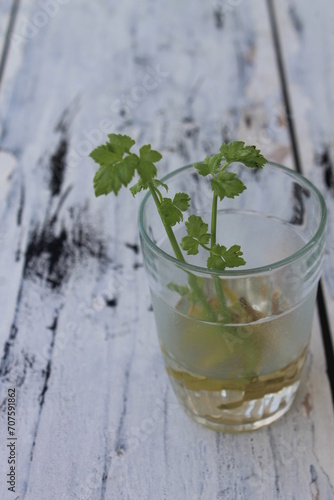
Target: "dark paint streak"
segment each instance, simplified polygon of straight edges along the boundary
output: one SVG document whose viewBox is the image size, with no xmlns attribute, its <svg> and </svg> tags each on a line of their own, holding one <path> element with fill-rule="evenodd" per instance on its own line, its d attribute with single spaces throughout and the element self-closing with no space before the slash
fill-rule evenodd
<svg viewBox="0 0 334 500">
<path fill-rule="evenodd" d="M 192 178 L 194 179 L 196 183 L 199 183 L 199 175 L 195 172 L 193 173 L 191 173 Z"/>
<path fill-rule="evenodd" d="M 106 305 L 109 307 L 113 308 L 117 306 L 118 300 L 117 302 L 117 298 L 112 298 L 114 299 L 109 299 L 106 301 Z"/>
<path fill-rule="evenodd" d="M 57 329 L 58 323 L 58 313 L 55 317 L 53 322 L 51 326 L 47 327 L 48 329 L 54 333 Z"/>
<path fill-rule="evenodd" d="M 330 190 L 334 189 L 334 174 L 333 176 L 334 166 L 330 156 L 329 148 L 326 145 L 323 150 L 320 154 L 315 155 L 316 162 L 320 167 L 324 169 L 324 181 L 326 185 Z"/>
<path fill-rule="evenodd" d="M 125 454 L 126 450 L 126 446 L 123 444 L 118 444 L 117 446 L 116 444 L 115 450 L 118 457 L 122 457 Z"/>
<path fill-rule="evenodd" d="M 62 113 L 60 118 L 55 128 L 55 132 L 59 132 L 64 135 L 66 134 L 74 118 L 74 117 L 78 110 L 79 104 L 79 95 L 77 95 L 69 105 L 70 106 L 66 107 Z"/>
<path fill-rule="evenodd" d="M 105 500 L 106 491 L 108 476 L 108 462 L 107 457 L 106 457 L 104 465 L 104 468 L 102 476 L 101 495 L 101 500 Z"/>
<path fill-rule="evenodd" d="M 65 227 L 62 227 L 56 235 L 54 224 L 55 220 L 54 215 L 50 222 L 47 220 L 40 231 L 36 228 L 31 232 L 26 251 L 24 271 L 24 278 L 30 279 L 34 281 L 37 278 L 44 281 L 49 285 L 52 290 L 60 289 L 68 279 L 76 262 L 80 262 L 88 256 L 98 259 L 102 263 L 110 263 L 110 259 L 106 255 L 104 243 L 95 236 L 94 231 L 87 222 L 83 223 L 79 220 L 73 226 L 73 234 L 69 233 Z"/>
<path fill-rule="evenodd" d="M 276 464 L 276 455 L 277 457 L 276 447 L 271 429 L 269 427 L 268 431 L 270 446 L 272 453 L 272 457 L 273 461 L 272 461 L 274 469 L 275 475 L 275 487 L 278 500 L 280 497 L 279 477 L 279 476 Z"/>
<path fill-rule="evenodd" d="M 52 363 L 53 353 L 58 324 L 59 312 L 62 306 L 56 310 L 53 322 L 48 328 L 52 333 L 50 345 L 50 355 L 47 364 L 46 369 L 42 372 L 44 376 L 44 379 L 42 388 L 38 398 L 39 408 L 36 425 L 35 426 L 31 448 L 30 453 L 30 461 L 27 480 L 24 486 L 23 497 L 26 493 L 29 480 L 30 470 L 30 466 L 33 460 L 37 437 L 43 408 L 45 401 L 45 396 L 48 390 L 49 379 L 50 379 L 52 368 Z"/>
<path fill-rule="evenodd" d="M 137 262 L 133 264 L 133 269 L 137 270 L 138 269 L 143 268 L 143 263 L 142 263 Z"/>
<path fill-rule="evenodd" d="M 10 372 L 12 359 L 11 358 L 10 353 L 11 355 L 11 348 L 13 345 L 16 338 L 18 332 L 18 328 L 14 323 L 11 327 L 10 334 L 7 341 L 5 342 L 4 346 L 4 350 L 0 365 L 0 375 L 1 377 L 5 377 Z"/>
<path fill-rule="evenodd" d="M 139 253 L 139 245 L 137 244 L 126 243 L 125 246 L 130 249 L 133 250 L 136 255 L 140 254 Z"/>
<path fill-rule="evenodd" d="M 23 352 L 23 370 L 22 374 L 18 376 L 15 384 L 17 388 L 21 387 L 24 383 L 28 372 L 28 367 L 30 370 L 34 367 L 35 357 Z"/>
<path fill-rule="evenodd" d="M 304 197 L 309 198 L 310 196 L 310 191 L 296 183 L 293 183 L 293 197 L 295 201 L 293 208 L 294 213 L 290 221 L 293 225 L 302 225 L 304 222 L 305 214 L 304 201 Z"/>
<path fill-rule="evenodd" d="M 320 494 L 318 484 L 318 475 L 315 468 L 313 464 L 311 464 L 310 467 L 310 471 L 311 479 L 310 486 L 312 498 L 313 498 L 316 500 L 320 500 Z M 314 489 L 315 489 L 315 491 L 311 491 Z"/>
<path fill-rule="evenodd" d="M 48 389 L 48 382 L 51 374 L 52 354 L 54 346 L 56 333 L 58 324 L 58 311 L 55 316 L 54 320 L 52 324 L 48 329 L 52 332 L 52 336 L 50 346 L 50 358 L 48 361 L 47 366 L 44 372 L 44 384 L 41 392 L 39 396 L 39 400 L 40 410 L 41 411 L 45 401 L 45 395 Z"/>
<path fill-rule="evenodd" d="M 68 235 L 66 229 L 62 228 L 59 235 L 53 234 L 52 228 L 45 226 L 40 234 L 35 230 L 31 233 L 26 252 L 26 258 L 24 270 L 24 278 L 28 278 L 32 279 L 36 276 L 44 278 L 51 286 L 54 289 L 60 288 L 68 272 L 68 261 L 70 256 L 68 242 Z"/>
<path fill-rule="evenodd" d="M 7 411 L 7 401 L 8 400 L 4 399 L 0 406 L 0 412 L 2 413 L 6 413 Z"/>
<path fill-rule="evenodd" d="M 267 0 L 267 6 L 269 15 L 276 58 L 280 80 L 281 88 L 283 96 L 283 101 L 285 108 L 285 112 L 292 148 L 295 166 L 298 173 L 302 173 L 302 169 L 294 123 L 290 96 L 288 88 L 287 80 L 282 50 L 275 9 L 275 2 L 272 0 Z"/>
<path fill-rule="evenodd" d="M 127 450 L 126 442 L 124 437 L 123 432 L 127 410 L 128 399 L 128 395 L 130 382 L 130 374 L 133 358 L 134 353 L 133 348 L 128 361 L 124 375 L 123 388 L 123 405 L 116 433 L 114 449 L 117 455 L 120 456 L 124 454 Z M 138 310 L 137 312 L 137 318 L 138 316 Z M 134 345 L 132 342 L 132 348 Z M 138 309 L 138 306 L 135 308 Z"/>
<path fill-rule="evenodd" d="M 90 227 L 86 221 L 83 226 L 80 221 L 77 221 L 76 233 L 73 237 L 73 246 L 79 250 L 79 255 L 82 259 L 87 255 L 94 258 L 98 259 L 101 263 L 108 264 L 112 263 L 112 259 L 107 256 L 104 242 L 98 238 L 95 232 L 95 229 Z"/>
<path fill-rule="evenodd" d="M 251 116 L 247 114 L 248 115 L 245 115 L 244 119 L 245 121 L 246 127 L 249 127 L 247 128 L 251 127 L 252 123 L 252 118 Z"/>
<path fill-rule="evenodd" d="M 22 299 L 23 281 L 21 279 L 20 287 L 18 293 L 13 321 L 11 327 L 9 336 L 7 340 L 4 345 L 3 355 L 0 362 L 0 377 L 4 377 L 10 372 L 12 359 L 11 358 L 11 350 L 13 346 L 18 333 L 18 328 L 16 324 L 18 315 L 18 311 L 19 311 Z"/>
<path fill-rule="evenodd" d="M 214 8 L 213 12 L 214 18 L 215 27 L 219 30 L 221 30 L 224 26 L 224 14 L 222 8 L 218 6 L 219 7 Z"/>
<path fill-rule="evenodd" d="M 38 399 L 40 407 L 43 407 L 45 399 L 45 395 L 48 389 L 48 383 L 51 373 L 51 360 L 48 360 L 48 362 L 45 370 L 43 371 L 44 375 L 44 384 L 41 392 Z M 32 460 L 32 456 L 31 454 L 31 458 Z"/>
<path fill-rule="evenodd" d="M 125 372 L 125 378 L 123 386 L 124 387 L 123 396 L 123 406 L 119 421 L 119 422 L 116 434 L 115 447 L 115 451 L 117 456 L 121 456 L 125 453 L 127 448 L 125 442 L 124 443 L 123 430 L 127 409 L 128 395 L 129 383 L 129 379 L 130 371 L 128 366 Z M 130 362 L 131 364 L 131 359 Z"/>
<path fill-rule="evenodd" d="M 194 149 L 197 148 L 199 137 L 200 131 L 200 127 L 197 125 L 189 123 L 190 124 L 184 124 L 184 135 L 186 139 L 190 139 L 192 140 L 192 144 Z"/>
<path fill-rule="evenodd" d="M 298 34 L 302 34 L 304 29 L 304 28 L 303 24 L 295 7 L 296 6 L 290 6 L 289 10 L 289 14 L 292 24 L 294 28 Z"/>
<path fill-rule="evenodd" d="M 21 189 L 20 202 L 17 214 L 17 225 L 20 226 L 22 222 L 22 217 L 24 209 L 25 203 L 25 190 L 22 184 Z"/>
<path fill-rule="evenodd" d="M 179 155 L 187 162 L 191 161 L 190 160 L 190 156 L 185 142 L 181 140 L 177 143 L 176 148 L 176 150 Z"/>
<path fill-rule="evenodd" d="M 60 198 L 59 201 L 57 208 L 56 208 L 52 217 L 50 221 L 50 224 L 53 225 L 55 224 L 58 218 L 58 216 L 63 205 L 66 199 L 72 190 L 73 188 L 72 184 L 71 186 L 68 187 Z"/>
<path fill-rule="evenodd" d="M 64 178 L 66 166 L 66 158 L 68 150 L 68 142 L 66 138 L 62 137 L 55 153 L 51 157 L 50 162 L 51 174 L 50 185 L 50 189 L 52 196 L 56 196 L 60 193 Z"/>
<path fill-rule="evenodd" d="M 333 172 L 332 168 L 328 167 L 327 169 L 326 167 L 324 179 L 326 184 L 328 188 L 333 189 L 334 187 L 334 179 Z"/>
</svg>

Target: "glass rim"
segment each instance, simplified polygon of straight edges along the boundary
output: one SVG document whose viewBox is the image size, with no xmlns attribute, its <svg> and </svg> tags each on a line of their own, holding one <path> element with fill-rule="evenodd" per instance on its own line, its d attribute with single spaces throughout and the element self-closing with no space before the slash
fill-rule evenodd
<svg viewBox="0 0 334 500">
<path fill-rule="evenodd" d="M 153 251 L 165 259 L 190 272 L 213 276 L 214 275 L 222 276 L 231 278 L 236 277 L 268 273 L 273 270 L 281 268 L 297 260 L 308 252 L 320 238 L 325 230 L 327 218 L 327 209 L 325 201 L 321 193 L 316 186 L 301 174 L 289 168 L 274 162 L 269 161 L 264 168 L 273 167 L 282 171 L 294 178 L 314 192 L 319 202 L 321 210 L 321 218 L 316 232 L 312 238 L 296 252 L 285 258 L 267 265 L 253 268 L 243 269 L 235 269 L 223 270 L 209 269 L 186 262 L 182 262 L 172 255 L 167 253 L 155 244 L 149 236 L 144 228 L 143 220 L 144 216 L 144 210 L 148 200 L 153 196 L 148 192 L 140 203 L 138 219 L 139 230 L 140 234 Z M 169 173 L 161 179 L 164 182 L 173 177 L 187 170 L 193 169 L 193 164 L 188 164 Z"/>
</svg>

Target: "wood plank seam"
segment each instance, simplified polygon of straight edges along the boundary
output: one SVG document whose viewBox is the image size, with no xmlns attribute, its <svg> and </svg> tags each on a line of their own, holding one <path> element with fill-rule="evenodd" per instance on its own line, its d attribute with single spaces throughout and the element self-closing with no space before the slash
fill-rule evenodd
<svg viewBox="0 0 334 500">
<path fill-rule="evenodd" d="M 9 20 L 8 25 L 7 31 L 5 37 L 5 41 L 3 51 L 1 55 L 0 62 L 0 86 L 2 81 L 7 59 L 9 52 L 11 40 L 11 36 L 13 32 L 18 12 L 20 5 L 20 0 L 14 0 L 13 2 Z"/>
</svg>

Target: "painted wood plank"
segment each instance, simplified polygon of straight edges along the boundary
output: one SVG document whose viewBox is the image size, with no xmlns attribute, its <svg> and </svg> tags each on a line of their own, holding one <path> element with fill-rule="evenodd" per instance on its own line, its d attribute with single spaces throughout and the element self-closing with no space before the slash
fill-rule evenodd
<svg viewBox="0 0 334 500">
<path fill-rule="evenodd" d="M 289 89 L 293 105 L 293 114 L 304 174 L 319 188 L 325 199 L 328 210 L 328 220 L 327 243 L 324 266 L 323 284 L 333 339 L 334 341 L 334 203 L 333 199 L 334 173 L 334 127 L 332 118 L 334 110 L 334 68 L 333 57 L 334 35 L 332 26 L 334 17 L 334 8 L 331 2 L 322 0 L 316 4 L 305 4 L 297 0 L 290 1 L 286 0 L 275 4 L 280 31 L 288 81 Z"/>
<path fill-rule="evenodd" d="M 6 388 L 13 383 L 19 386 L 17 429 L 20 443 L 19 487 L 27 499 L 46 498 L 204 498 L 316 498 L 332 498 L 333 445 L 333 421 L 318 325 L 315 321 L 312 354 L 302 389 L 291 412 L 274 426 L 252 434 L 238 436 L 220 435 L 197 426 L 182 413 L 169 386 L 160 355 L 141 258 L 137 251 L 136 211 L 139 203 L 124 192 L 123 198 L 95 200 L 92 193 L 92 164 L 87 158 L 88 150 L 102 139 L 102 121 L 108 118 L 115 130 L 134 134 L 139 142 L 152 142 L 164 152 L 164 172 L 213 152 L 224 137 L 251 137 L 277 160 L 288 163 L 291 157 L 287 129 L 279 125 L 281 97 L 265 3 L 259 0 L 252 7 L 242 4 L 220 18 L 218 12 L 199 2 L 171 3 L 85 4 L 85 9 L 69 3 L 22 50 L 23 58 L 12 62 L 7 74 L 8 100 L 0 95 L 0 104 L 8 131 L 1 146 L 16 159 L 2 211 L 9 232 L 1 272 L 10 281 L 7 269 L 13 269 L 13 249 L 20 249 L 14 273 L 14 290 L 20 291 L 17 311 L 13 292 L 7 299 L 10 308 L 2 310 L 6 325 L 0 341 L 5 342 L 9 331 L 15 332 L 8 359 L 3 366 L 1 393 L 2 408 Z M 146 91 L 145 99 L 139 100 L 140 89 L 153 70 L 158 86 Z M 30 19 L 39 4 L 31 1 L 24 4 Z M 198 38 L 199 29 L 206 34 L 205 43 Z M 1 420 L 0 443 L 5 442 Z M 104 20 L 113 19 L 114 31 Z M 193 18 L 185 31 L 184 19 Z M 7 493 L 1 482 L 1 499 Z M 24 207 L 22 203 L 21 178 L 24 189 Z M 54 251 L 57 242 L 62 252 Z"/>
</svg>

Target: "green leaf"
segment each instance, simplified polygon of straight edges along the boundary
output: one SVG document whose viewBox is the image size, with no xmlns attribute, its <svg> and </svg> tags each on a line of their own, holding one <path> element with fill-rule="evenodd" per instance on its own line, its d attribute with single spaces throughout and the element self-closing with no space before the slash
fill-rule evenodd
<svg viewBox="0 0 334 500">
<path fill-rule="evenodd" d="M 208 163 L 209 167 L 212 174 L 215 174 L 220 168 L 223 157 L 223 155 L 221 154 L 216 154 L 210 157 L 209 156 Z"/>
<path fill-rule="evenodd" d="M 211 173 L 210 172 L 210 171 L 208 163 L 205 163 L 205 159 L 204 162 L 200 163 L 195 163 L 193 164 L 194 168 L 198 171 L 198 174 L 202 176 L 206 176 Z"/>
<path fill-rule="evenodd" d="M 165 223 L 171 226 L 173 226 L 183 220 L 183 216 L 182 212 L 179 208 L 174 205 L 173 201 L 169 198 L 163 198 L 163 199 L 160 206 L 160 213 L 162 218 Z"/>
<path fill-rule="evenodd" d="M 128 136 L 117 134 L 109 134 L 109 142 L 94 149 L 90 155 L 93 160 L 101 166 L 96 173 L 94 179 L 94 187 L 96 196 L 106 195 L 113 191 L 117 195 L 122 186 L 127 186 L 133 177 L 138 163 L 138 157 L 130 153 L 130 149 L 135 142 Z M 123 159 L 125 152 L 128 156 Z"/>
<path fill-rule="evenodd" d="M 128 155 L 130 156 L 125 157 L 122 163 L 118 164 L 117 167 L 117 171 L 120 179 L 123 185 L 126 186 L 129 184 L 133 177 L 138 163 L 138 157 L 133 154 Z"/>
<path fill-rule="evenodd" d="M 115 153 L 109 148 L 107 144 L 99 146 L 92 151 L 89 156 L 97 163 L 102 166 L 106 166 L 111 165 L 120 159 L 119 154 Z"/>
<path fill-rule="evenodd" d="M 149 183 L 152 181 L 157 174 L 157 169 L 154 163 L 159 161 L 163 157 L 160 153 L 151 149 L 151 145 L 145 145 L 140 148 L 139 154 L 140 152 L 140 158 L 139 163 L 137 167 L 137 170 L 141 178 L 144 188 L 147 188 Z"/>
<path fill-rule="evenodd" d="M 207 235 L 208 228 L 208 224 L 204 223 L 204 222 L 200 216 L 192 215 L 191 215 L 186 223 L 187 232 L 189 236 L 192 236 L 201 239 L 202 237 Z"/>
<path fill-rule="evenodd" d="M 207 265 L 208 269 L 224 270 L 227 267 L 232 268 L 241 266 L 247 264 L 242 257 L 243 253 L 242 253 L 239 245 L 234 245 L 228 249 L 224 246 L 217 244 L 215 244 L 211 250 L 210 255 L 207 261 Z"/>
<path fill-rule="evenodd" d="M 108 164 L 107 162 L 102 164 L 96 173 L 94 179 L 94 187 L 96 196 L 106 195 L 113 191 L 117 195 L 122 186 L 127 186 L 134 176 L 136 166 L 138 159 L 136 156 L 131 154 L 123 160 L 119 161 L 112 161 Z"/>
<path fill-rule="evenodd" d="M 110 167 L 101 166 L 95 175 L 93 180 L 95 193 L 96 196 L 106 195 L 113 191 L 117 195 L 119 191 L 122 186 L 122 182 L 118 176 L 117 172 L 114 168 Z"/>
<path fill-rule="evenodd" d="M 224 170 L 219 172 L 218 176 L 211 181 L 211 184 L 213 191 L 221 200 L 226 197 L 233 198 L 241 194 L 246 188 L 243 182 L 238 178 L 236 174 L 231 172 L 227 172 Z"/>
<path fill-rule="evenodd" d="M 187 210 L 189 207 L 190 197 L 185 193 L 180 192 L 175 195 L 173 201 L 169 198 L 163 198 L 160 207 L 160 212 L 164 220 L 168 225 L 173 226 L 177 223 L 181 222 L 183 220 L 183 216 L 182 212 Z"/>
<path fill-rule="evenodd" d="M 180 192 L 175 194 L 173 201 L 173 204 L 182 211 L 186 211 L 189 207 L 190 203 L 190 197 L 186 193 Z"/>
<path fill-rule="evenodd" d="M 160 186 L 163 187 L 168 193 L 168 185 L 157 179 L 156 180 L 155 178 L 154 183 L 156 186 Z"/>
<path fill-rule="evenodd" d="M 141 178 L 143 185 L 144 188 L 147 188 L 149 183 L 152 181 L 157 174 L 157 169 L 153 163 L 149 161 L 141 160 L 139 160 L 139 163 L 137 167 L 137 170 Z"/>
<path fill-rule="evenodd" d="M 108 135 L 109 141 L 108 145 L 110 149 L 121 157 L 122 157 L 124 153 L 129 153 L 131 148 L 135 143 L 135 141 L 130 137 L 126 135 L 116 134 L 110 134 Z"/>
<path fill-rule="evenodd" d="M 206 231 L 208 231 L 208 224 L 204 223 L 201 217 L 195 215 L 191 215 L 186 223 L 185 222 L 188 235 L 182 238 L 181 243 L 181 247 L 186 251 L 188 255 L 195 255 L 198 253 L 198 249 L 199 245 L 207 245 L 210 240 L 210 234 Z"/>
<path fill-rule="evenodd" d="M 217 154 L 210 157 L 208 156 L 204 159 L 203 163 L 195 163 L 194 166 L 197 170 L 199 174 L 203 176 L 208 176 L 206 175 L 210 174 L 214 175 L 219 169 L 220 168 L 223 156 L 222 154 Z"/>
<path fill-rule="evenodd" d="M 143 183 L 142 182 L 140 178 L 134 185 L 130 187 L 130 190 L 133 196 L 135 197 L 136 195 L 137 194 L 144 189 Z"/>
<path fill-rule="evenodd" d="M 228 144 L 223 144 L 220 149 L 221 152 L 225 159 L 228 164 L 234 162 L 241 162 L 246 166 L 252 168 L 261 168 L 267 163 L 266 159 L 255 146 L 251 145 L 246 147 L 244 141 L 236 141 Z"/>
<path fill-rule="evenodd" d="M 130 190 L 133 196 L 135 197 L 135 195 L 142 191 L 144 189 L 146 189 L 146 186 L 145 188 L 141 179 L 139 179 L 137 183 L 130 187 Z M 168 186 L 159 180 L 158 179 L 154 179 L 154 185 L 164 187 L 168 192 Z"/>
<path fill-rule="evenodd" d="M 154 150 L 151 149 L 151 145 L 145 145 L 140 148 L 140 159 L 156 163 L 162 159 L 162 155 L 158 152 Z"/>
<path fill-rule="evenodd" d="M 231 268 L 238 267 L 242 266 L 246 264 L 245 260 L 242 258 L 243 252 L 241 251 L 241 247 L 238 245 L 232 245 L 225 253 L 223 257 L 225 261 L 227 267 Z"/>
<path fill-rule="evenodd" d="M 198 254 L 199 241 L 196 239 L 190 236 L 184 236 L 181 241 L 180 245 L 183 250 L 187 252 L 187 255 L 194 255 Z"/>
</svg>

